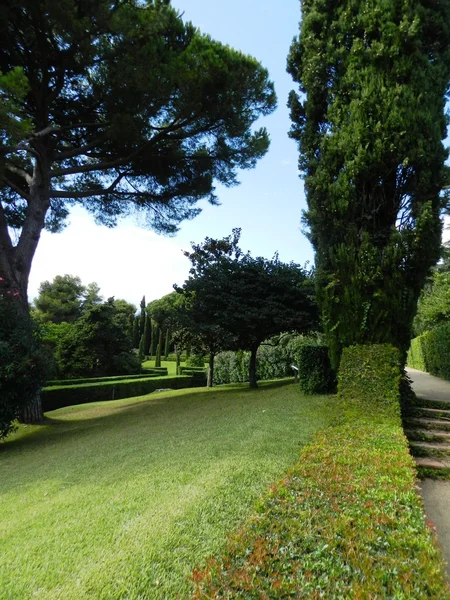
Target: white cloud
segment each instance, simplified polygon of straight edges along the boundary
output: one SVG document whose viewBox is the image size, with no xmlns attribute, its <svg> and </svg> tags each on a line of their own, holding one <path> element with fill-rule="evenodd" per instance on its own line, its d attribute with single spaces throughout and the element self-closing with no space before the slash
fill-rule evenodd
<svg viewBox="0 0 450 600">
<path fill-rule="evenodd" d="M 147 301 L 160 297 L 173 291 L 173 283 L 182 284 L 188 275 L 189 262 L 182 254 L 180 245 L 174 240 L 160 236 L 151 231 L 139 228 L 127 221 L 112 229 L 95 225 L 91 217 L 80 209 L 76 209 L 70 217 L 70 225 L 60 234 L 43 233 L 32 266 L 29 287 L 29 299 L 33 299 L 37 294 L 39 284 L 45 280 L 51 280 L 57 275 L 70 274 L 79 276 L 84 284 L 94 281 L 100 286 L 102 295 L 106 298 L 113 296 L 138 304 L 144 293 Z"/>
</svg>

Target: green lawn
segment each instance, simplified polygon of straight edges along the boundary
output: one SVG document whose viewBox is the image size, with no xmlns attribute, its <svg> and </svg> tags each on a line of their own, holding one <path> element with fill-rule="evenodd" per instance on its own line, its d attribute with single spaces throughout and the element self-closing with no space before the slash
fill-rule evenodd
<svg viewBox="0 0 450 600">
<path fill-rule="evenodd" d="M 195 565 L 201 565 L 205 557 L 222 550 L 225 536 L 250 514 L 256 498 L 294 462 L 300 448 L 319 429 L 326 427 L 333 416 L 334 397 L 302 397 L 296 385 L 272 383 L 253 391 L 238 385 L 154 394 L 149 397 L 71 407 L 48 413 L 51 420 L 47 426 L 24 428 L 0 446 L 0 598 L 7 599 L 149 599 L 186 598 L 190 591 L 190 574 Z"/>
</svg>

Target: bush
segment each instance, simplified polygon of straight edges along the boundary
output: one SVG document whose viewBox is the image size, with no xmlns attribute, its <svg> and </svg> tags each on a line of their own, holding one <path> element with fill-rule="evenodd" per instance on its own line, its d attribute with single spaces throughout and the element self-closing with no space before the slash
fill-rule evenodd
<svg viewBox="0 0 450 600">
<path fill-rule="evenodd" d="M 230 537 L 225 553 L 218 559 L 210 559 L 202 570 L 194 570 L 195 600 L 227 598 L 325 598 L 331 600 L 345 598 L 390 598 L 423 600 L 448 598 L 442 557 L 425 522 L 422 503 L 417 493 L 414 466 L 401 425 L 398 406 L 400 373 L 399 353 L 390 346 L 364 346 L 344 349 L 339 376 L 341 401 L 352 406 L 352 421 L 342 423 L 318 435 L 302 452 L 296 465 L 257 502 L 254 515 Z M 377 410 L 371 414 L 366 411 L 376 403 Z"/>
<path fill-rule="evenodd" d="M 180 375 L 199 376 L 205 376 L 206 371 L 204 366 L 203 368 L 199 367 L 180 367 Z"/>
<path fill-rule="evenodd" d="M 292 365 L 299 365 L 299 350 L 306 344 L 318 344 L 320 339 L 317 335 L 307 337 L 296 334 L 284 334 L 278 343 L 279 336 L 266 342 L 258 348 L 257 359 L 257 380 L 264 380 L 288 377 L 294 374 Z M 214 383 L 217 384 L 249 381 L 249 374 L 250 352 L 222 352 L 216 356 L 215 361 Z"/>
<path fill-rule="evenodd" d="M 112 381 L 72 385 L 56 386 L 44 388 L 42 395 L 42 403 L 44 412 L 68 406 L 87 403 L 120 399 L 149 394 L 157 389 L 164 388 L 179 389 L 193 387 L 200 387 L 206 385 L 206 378 L 181 376 L 175 377 L 165 377 Z"/>
<path fill-rule="evenodd" d="M 408 366 L 431 374 L 445 379 L 450 381 L 450 323 L 432 329 L 412 340 L 408 355 L 407 362 Z"/>
<path fill-rule="evenodd" d="M 52 363 L 50 355 L 43 347 L 39 338 L 39 332 L 27 314 L 20 310 L 17 300 L 2 295 L 0 290 L 0 439 L 4 438 L 15 429 L 14 421 L 19 417 L 23 409 L 38 393 L 47 376 Z"/>
<path fill-rule="evenodd" d="M 338 376 L 338 392 L 340 399 L 344 401 L 347 406 L 359 406 L 368 413 L 390 413 L 400 418 L 400 384 L 401 378 L 400 365 L 401 361 L 400 352 L 391 345 L 372 345 L 352 346 L 344 349 L 341 360 Z"/>
<path fill-rule="evenodd" d="M 336 386 L 336 378 L 329 359 L 328 350 L 327 346 L 309 345 L 304 345 L 300 346 L 298 354 L 299 381 L 302 391 L 307 394 L 319 394 L 328 393 L 334 391 Z"/>
<path fill-rule="evenodd" d="M 204 368 L 205 366 L 205 356 L 203 355 L 195 354 L 191 354 L 186 360 L 186 364 L 185 362 L 186 367 L 200 367 Z"/>
</svg>

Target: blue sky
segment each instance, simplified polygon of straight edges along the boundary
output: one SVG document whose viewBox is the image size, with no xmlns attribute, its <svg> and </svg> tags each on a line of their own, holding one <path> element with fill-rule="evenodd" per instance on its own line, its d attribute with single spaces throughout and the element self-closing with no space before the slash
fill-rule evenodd
<svg viewBox="0 0 450 600">
<path fill-rule="evenodd" d="M 187 276 L 189 265 L 180 250 L 189 249 L 191 241 L 199 242 L 207 236 L 219 238 L 229 235 L 233 227 L 242 227 L 241 247 L 255 255 L 271 257 L 277 250 L 282 261 L 303 263 L 314 260 L 311 246 L 301 231 L 301 214 L 305 206 L 303 187 L 297 171 L 297 145 L 287 135 L 290 125 L 287 97 L 294 84 L 285 70 L 287 53 L 291 42 L 298 30 L 300 7 L 298 0 L 261 0 L 257 3 L 249 0 L 173 0 L 172 4 L 200 29 L 214 38 L 255 57 L 268 69 L 278 96 L 278 108 L 274 114 L 258 122 L 258 126 L 266 125 L 271 137 L 271 148 L 255 169 L 239 173 L 240 185 L 231 189 L 217 188 L 221 206 L 213 207 L 204 202 L 200 205 L 204 210 L 196 219 L 182 224 L 180 232 L 173 238 L 164 238 L 138 227 L 130 220 L 122 221 L 114 231 L 99 227 L 79 208 L 72 212 L 69 226 L 60 234 L 43 234 L 33 265 L 30 281 L 30 299 L 35 296 L 40 282 L 60 274 L 68 273 L 80 276 L 84 283 L 97 281 L 105 298 L 114 295 L 137 304 L 144 293 L 148 301 L 170 292 L 174 283 L 181 284 Z"/>
</svg>

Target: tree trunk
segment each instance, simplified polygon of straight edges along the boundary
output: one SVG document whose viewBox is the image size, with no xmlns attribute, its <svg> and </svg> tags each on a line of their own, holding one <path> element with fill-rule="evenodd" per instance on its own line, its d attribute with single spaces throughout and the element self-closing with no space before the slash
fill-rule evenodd
<svg viewBox="0 0 450 600">
<path fill-rule="evenodd" d="M 258 388 L 257 382 L 256 369 L 256 359 L 257 351 L 259 347 L 259 343 L 254 343 L 251 348 L 250 364 L 249 371 L 249 376 L 250 388 Z"/>
<path fill-rule="evenodd" d="M 1 287 L 4 292 L 17 298 L 25 315 L 29 316 L 28 295 L 28 283 L 31 266 L 45 222 L 45 217 L 50 205 L 49 196 L 49 175 L 50 167 L 44 152 L 40 152 L 39 158 L 35 161 L 33 175 L 26 180 L 29 187 L 27 202 L 26 217 L 17 244 L 13 245 L 9 232 L 3 206 L 0 201 L 0 279 Z M 39 423 L 43 422 L 43 414 L 39 391 L 30 403 L 22 412 L 20 421 L 26 423 Z M 39 142 L 35 141 L 36 147 L 39 146 Z"/>
<path fill-rule="evenodd" d="M 177 347 L 176 349 L 176 375 L 180 375 L 181 361 L 181 354 Z"/>
<path fill-rule="evenodd" d="M 30 403 L 25 406 L 20 416 L 19 421 L 25 424 L 38 424 L 44 422 L 44 417 L 42 407 L 40 391 L 38 391 Z"/>
<path fill-rule="evenodd" d="M 213 387 L 214 367 L 214 363 L 215 353 L 211 352 L 209 358 L 209 364 L 207 376 L 207 387 Z"/>
</svg>

